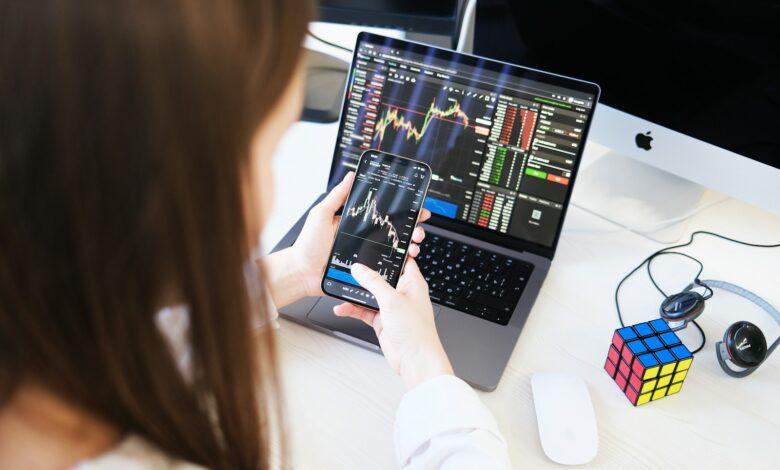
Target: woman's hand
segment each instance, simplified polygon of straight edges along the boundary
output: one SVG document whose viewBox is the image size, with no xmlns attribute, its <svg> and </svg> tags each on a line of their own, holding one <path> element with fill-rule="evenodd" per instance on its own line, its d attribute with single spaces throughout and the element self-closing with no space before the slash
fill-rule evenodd
<svg viewBox="0 0 780 470">
<path fill-rule="evenodd" d="M 414 260 L 409 258 L 396 290 L 392 288 L 378 273 L 361 264 L 352 264 L 352 274 L 362 287 L 368 290 L 375 296 L 380 308 L 378 312 L 346 303 L 334 307 L 334 313 L 339 316 L 345 316 L 358 319 L 373 327 L 383 352 L 391 367 L 402 377 L 408 388 L 436 376 L 454 373 L 441 343 L 436 328 L 428 287 Z"/>
<path fill-rule="evenodd" d="M 335 186 L 325 198 L 310 210 L 305 223 L 298 238 L 293 246 L 265 257 L 264 261 L 269 282 L 268 283 L 275 305 L 280 308 L 307 296 L 322 296 L 321 282 L 332 246 L 340 219 L 336 214 L 345 203 L 354 178 L 354 172 L 349 172 L 339 184 Z M 425 236 L 424 228 L 417 226 L 414 230 L 408 252 L 409 256 L 416 257 L 420 250 L 418 244 L 422 242 Z M 426 208 L 421 211 L 419 222 L 424 222 L 430 218 L 431 214 Z"/>
</svg>

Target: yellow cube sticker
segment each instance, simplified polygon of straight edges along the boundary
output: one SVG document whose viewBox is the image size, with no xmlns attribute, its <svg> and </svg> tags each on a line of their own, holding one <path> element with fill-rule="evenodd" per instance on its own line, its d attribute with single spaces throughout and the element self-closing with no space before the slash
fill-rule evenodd
<svg viewBox="0 0 780 470">
<path fill-rule="evenodd" d="M 641 388 L 641 393 L 649 392 L 655 389 L 656 384 L 657 380 L 653 379 L 644 383 Z"/>
<path fill-rule="evenodd" d="M 658 379 L 658 388 L 663 387 L 668 385 L 671 381 L 672 376 L 671 375 L 667 375 L 662 377 Z"/>
<path fill-rule="evenodd" d="M 676 364 L 674 363 L 670 363 L 672 364 L 667 364 L 662 367 L 661 370 L 660 375 L 667 375 L 672 373 L 675 369 Z"/>
<path fill-rule="evenodd" d="M 651 399 L 651 393 L 645 393 L 641 395 L 640 395 L 637 401 L 637 405 L 642 405 L 649 402 Z"/>
<path fill-rule="evenodd" d="M 671 385 L 668 389 L 667 396 L 670 395 L 674 394 L 680 391 L 682 384 L 683 383 L 679 382 Z"/>
<path fill-rule="evenodd" d="M 678 364 L 677 371 L 683 371 L 689 369 L 690 366 L 692 362 L 692 359 L 688 358 L 690 359 L 685 359 L 680 361 Z"/>
<path fill-rule="evenodd" d="M 684 370 L 684 371 L 676 373 L 674 376 L 673 382 L 682 382 L 685 378 L 687 375 L 688 371 L 686 370 Z"/>
<path fill-rule="evenodd" d="M 658 374 L 659 368 L 658 366 L 646 369 L 644 374 L 643 379 L 650 379 L 656 377 Z"/>
<path fill-rule="evenodd" d="M 652 396 L 652 400 L 656 400 L 662 398 L 666 395 L 667 389 L 665 386 L 664 388 L 660 388 L 653 392 Z"/>
</svg>

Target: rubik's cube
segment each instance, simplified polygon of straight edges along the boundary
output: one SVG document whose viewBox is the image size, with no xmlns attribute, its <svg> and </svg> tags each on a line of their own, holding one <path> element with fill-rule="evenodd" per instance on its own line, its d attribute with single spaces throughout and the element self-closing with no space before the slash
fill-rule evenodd
<svg viewBox="0 0 780 470">
<path fill-rule="evenodd" d="M 692 354 L 663 319 L 657 319 L 652 321 L 629 326 L 615 330 L 604 368 L 633 405 L 638 406 L 679 392 L 693 360 Z"/>
</svg>

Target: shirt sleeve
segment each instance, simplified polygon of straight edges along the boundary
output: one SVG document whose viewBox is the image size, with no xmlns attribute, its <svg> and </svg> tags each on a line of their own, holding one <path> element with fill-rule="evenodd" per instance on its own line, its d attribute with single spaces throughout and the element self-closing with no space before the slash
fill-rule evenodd
<svg viewBox="0 0 780 470">
<path fill-rule="evenodd" d="M 511 469 L 506 442 L 498 429 L 495 419 L 470 386 L 460 379 L 451 375 L 442 375 L 423 382 L 405 394 L 397 412 L 394 432 L 397 459 L 404 470 L 421 469 L 443 469 L 447 470 L 464 469 Z"/>
</svg>

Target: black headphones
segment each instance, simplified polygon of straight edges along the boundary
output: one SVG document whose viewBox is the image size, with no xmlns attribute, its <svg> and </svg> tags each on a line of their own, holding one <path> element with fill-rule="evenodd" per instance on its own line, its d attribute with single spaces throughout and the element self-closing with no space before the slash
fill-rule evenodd
<svg viewBox="0 0 780 470">
<path fill-rule="evenodd" d="M 768 348 L 764 334 L 755 324 L 745 321 L 739 321 L 727 328 L 722 341 L 716 344 L 716 353 L 720 366 L 728 375 L 738 378 L 744 377 L 752 373 L 769 357 L 780 342 L 780 337 Z M 679 330 L 684 328 L 704 311 L 705 301 L 713 296 L 713 288 L 729 291 L 752 302 L 764 310 L 780 324 L 780 312 L 759 296 L 743 288 L 724 281 L 709 280 L 703 281 L 697 279 L 681 292 L 667 297 L 662 303 L 660 309 L 660 316 L 667 321 L 673 330 Z M 706 288 L 705 294 L 694 291 L 695 286 Z M 736 365 L 740 369 L 736 370 L 730 364 Z"/>
<path fill-rule="evenodd" d="M 644 265 L 653 286 L 665 297 L 659 309 L 661 318 L 667 321 L 673 330 L 679 331 L 692 322 L 702 335 L 702 344 L 691 353 L 698 353 L 704 346 L 706 339 L 704 332 L 695 320 L 703 313 L 706 301 L 713 296 L 713 288 L 726 290 L 753 302 L 769 314 L 780 324 L 780 312 L 759 296 L 743 288 L 727 282 L 711 280 L 703 281 L 699 279 L 704 269 L 701 261 L 685 253 L 671 250 L 691 245 L 696 235 L 701 234 L 708 235 L 739 244 L 759 248 L 780 248 L 780 244 L 757 244 L 737 240 L 708 231 L 697 231 L 692 233 L 687 242 L 659 250 L 649 256 L 620 280 L 616 288 L 614 297 L 617 313 L 621 326 L 625 326 L 619 304 L 619 291 L 626 280 Z M 780 342 L 780 337 L 768 348 L 764 333 L 755 325 L 746 321 L 740 321 L 731 325 L 724 334 L 723 341 L 716 343 L 716 353 L 719 364 L 726 374 L 732 377 L 740 378 L 751 374 L 769 357 Z M 663 255 L 677 255 L 685 257 L 697 263 L 700 268 L 693 281 L 681 292 L 668 296 L 656 282 L 651 271 L 652 260 Z M 703 288 L 704 292 L 697 292 L 695 288 Z M 732 364 L 738 368 L 734 369 Z"/>
</svg>

